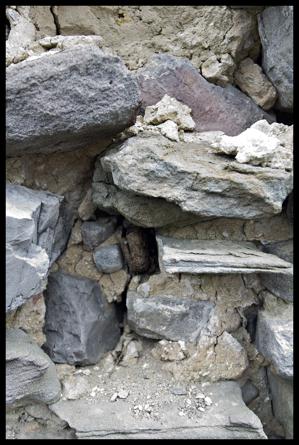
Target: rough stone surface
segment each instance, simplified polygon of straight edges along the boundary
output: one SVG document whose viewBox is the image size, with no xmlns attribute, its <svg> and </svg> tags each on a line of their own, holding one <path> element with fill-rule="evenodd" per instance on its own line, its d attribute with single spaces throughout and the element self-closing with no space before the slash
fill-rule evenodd
<svg viewBox="0 0 299 445">
<path fill-rule="evenodd" d="M 260 278 L 262 283 L 270 292 L 279 297 L 287 301 L 293 301 L 294 296 L 293 281 L 294 281 L 293 276 L 287 276 L 283 274 L 277 274 L 270 275 L 262 274 L 261 273 Z M 275 255 L 293 264 L 293 239 L 288 241 L 274 242 L 272 243 L 270 242 L 264 245 L 264 251 Z"/>
<path fill-rule="evenodd" d="M 273 123 L 274 119 L 260 108 L 247 96 L 239 90 L 230 85 L 225 88 L 211 84 L 204 78 L 188 60 L 179 58 L 166 54 L 160 54 L 153 57 L 149 63 L 143 68 L 138 71 L 138 81 L 140 86 L 142 98 L 142 105 L 145 107 L 155 104 L 166 94 L 176 99 L 191 108 L 192 112 L 192 117 L 196 125 L 195 129 L 199 132 L 220 130 L 231 136 L 236 135 L 243 131 L 255 122 L 262 119 L 266 119 Z"/>
<path fill-rule="evenodd" d="M 162 237 L 157 237 L 157 241 L 159 250 L 159 259 L 160 269 L 164 270 L 169 273 L 189 273 L 193 274 L 208 273 L 243 273 L 276 272 L 281 271 L 288 275 L 292 275 L 292 264 L 281 259 L 274 255 L 268 254 L 261 251 L 252 243 L 226 241 L 206 240 L 180 240 L 172 238 Z"/>
<path fill-rule="evenodd" d="M 45 293 L 46 309 L 45 325 L 44 330 L 47 340 L 44 346 L 45 350 L 56 363 L 82 364 L 92 364 L 97 362 L 106 351 L 113 349 L 119 339 L 120 333 L 114 306 L 109 304 L 103 296 L 100 287 L 96 282 L 86 279 L 75 277 L 61 272 L 57 272 L 50 275 L 47 289 Z"/>
<path fill-rule="evenodd" d="M 114 184 L 121 189 L 129 192 L 156 198 L 163 198 L 180 206 L 183 211 L 191 212 L 200 216 L 210 216 L 251 219 L 255 219 L 281 212 L 283 202 L 292 189 L 292 174 L 278 169 L 263 168 L 240 164 L 218 155 L 210 152 L 211 148 L 205 144 L 179 143 L 172 142 L 162 136 L 138 136 L 129 139 L 120 146 L 118 152 L 111 152 L 101 158 L 101 164 L 106 172 L 112 173 Z"/>
<path fill-rule="evenodd" d="M 259 393 L 258 389 L 252 382 L 248 380 L 242 387 L 242 397 L 247 406 L 249 404 L 256 398 L 257 396 L 258 398 Z"/>
<path fill-rule="evenodd" d="M 233 58 L 228 54 L 223 54 L 220 58 L 213 55 L 206 60 L 201 66 L 201 72 L 204 77 L 209 81 L 218 85 L 224 87 L 230 83 L 233 83 L 233 75 L 235 68 L 235 64 Z"/>
<path fill-rule="evenodd" d="M 69 150 L 86 146 L 97 138 L 106 137 L 116 134 L 134 122 L 140 99 L 136 80 L 129 73 L 118 57 L 106 55 L 98 48 L 93 45 L 89 47 L 79 47 L 52 54 L 48 53 L 43 57 L 32 60 L 28 60 L 16 65 L 12 65 L 7 68 L 6 96 L 7 100 L 6 116 L 7 128 L 7 157 L 28 152 L 43 152 Z"/>
<path fill-rule="evenodd" d="M 277 93 L 275 89 L 271 83 L 262 71 L 261 67 L 258 64 L 254 63 L 252 59 L 246 57 L 240 64 L 234 76 L 236 84 L 245 93 L 253 99 L 255 103 L 264 109 L 268 110 L 273 107 L 276 101 L 277 97 Z"/>
<path fill-rule="evenodd" d="M 293 431 L 294 427 L 293 410 L 294 405 L 293 398 L 293 381 L 289 381 L 282 378 L 278 376 L 270 370 L 268 370 L 268 377 L 271 391 L 271 395 L 273 406 L 274 415 L 284 427 L 286 439 L 293 439 Z"/>
<path fill-rule="evenodd" d="M 116 228 L 117 221 L 116 218 L 101 217 L 94 221 L 86 221 L 81 225 L 81 229 L 82 239 L 84 247 L 88 250 L 93 250 L 99 245 L 112 235 Z"/>
<path fill-rule="evenodd" d="M 266 74 L 278 92 L 278 100 L 277 107 L 284 111 L 291 112 L 293 108 L 293 5 L 285 6 L 275 6 L 267 7 L 259 16 L 258 22 L 259 28 L 259 32 L 263 49 L 262 52 L 262 65 Z"/>
<path fill-rule="evenodd" d="M 28 16 L 28 9 L 25 14 L 20 14 L 20 12 L 12 8 L 7 7 L 6 10 L 6 18 L 10 25 L 10 30 L 6 44 L 6 56 L 9 62 L 15 59 L 22 60 L 27 47 L 35 40 L 36 34 L 36 30 L 34 25 L 31 21 Z"/>
<path fill-rule="evenodd" d="M 60 397 L 60 385 L 54 365 L 46 354 L 31 340 L 29 336 L 19 329 L 7 329 L 6 334 L 6 404 L 10 405 L 14 403 L 27 403 L 31 401 L 43 402 L 48 404 L 56 402 Z"/>
<path fill-rule="evenodd" d="M 107 273 L 111 273 L 119 271 L 123 268 L 123 258 L 121 249 L 119 245 L 115 244 L 116 245 L 105 246 L 101 246 L 94 251 L 93 256 L 97 268 L 100 272 Z"/>
<path fill-rule="evenodd" d="M 260 420 L 247 408 L 242 400 L 241 392 L 237 384 L 233 382 L 222 382 L 213 385 L 209 388 L 213 398 L 217 402 L 210 407 L 196 423 L 187 416 L 180 416 L 177 407 L 172 403 L 166 411 L 161 414 L 161 418 L 157 419 L 136 418 L 127 408 L 125 402 L 118 401 L 116 405 L 109 402 L 103 402 L 96 404 L 85 401 L 62 401 L 51 405 L 51 410 L 57 415 L 66 421 L 70 426 L 76 430 L 76 437 L 82 439 L 87 438 L 92 439 L 105 438 L 116 439 L 123 438 L 146 439 L 150 438 L 157 439 L 175 439 L 179 438 L 186 439 L 246 439 L 255 438 L 266 439 Z"/>
<path fill-rule="evenodd" d="M 25 187 L 13 184 L 6 184 L 6 310 L 14 310 L 32 296 L 38 294 L 46 287 L 48 268 L 59 255 L 65 246 L 67 240 L 69 228 L 65 222 L 62 211 L 62 203 L 63 197 L 42 191 L 31 190 Z"/>
<path fill-rule="evenodd" d="M 280 302 L 273 298 L 273 303 L 269 304 L 272 299 L 270 296 L 265 296 L 267 301 L 269 298 L 268 306 L 263 310 L 258 313 L 256 344 L 258 349 L 273 365 L 277 374 L 281 377 L 287 379 L 293 379 L 293 308 L 291 304 L 288 304 L 281 301 Z"/>
<path fill-rule="evenodd" d="M 121 239 L 121 244 L 123 253 L 131 275 L 135 275 L 154 272 L 157 265 L 155 259 L 157 255 L 155 240 L 155 236 L 153 232 L 149 230 L 144 230 L 138 227 L 127 225 L 125 239 Z"/>
<path fill-rule="evenodd" d="M 154 105 L 146 107 L 144 117 L 144 124 L 150 124 L 157 125 L 170 120 L 176 123 L 179 129 L 190 131 L 194 130 L 195 124 L 191 116 L 191 111 L 192 111 L 189 107 L 178 101 L 176 99 L 165 94 L 161 100 Z"/>
<path fill-rule="evenodd" d="M 216 151 L 228 155 L 236 155 L 236 160 L 241 163 L 247 163 L 278 169 L 284 169 L 290 172 L 293 168 L 293 126 L 289 126 L 282 124 L 274 123 L 270 125 L 266 120 L 261 120 L 252 125 L 252 126 L 237 136 L 231 137 L 226 135 L 220 136 L 218 140 L 212 144 Z"/>
</svg>

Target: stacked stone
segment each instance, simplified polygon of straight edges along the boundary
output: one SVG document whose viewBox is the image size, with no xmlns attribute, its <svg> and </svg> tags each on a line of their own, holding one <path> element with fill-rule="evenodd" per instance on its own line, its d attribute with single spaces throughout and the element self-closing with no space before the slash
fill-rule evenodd
<svg viewBox="0 0 299 445">
<path fill-rule="evenodd" d="M 282 426 L 285 438 L 292 438 L 293 333 L 292 182 L 293 127 L 275 122 L 274 110 L 290 115 L 292 111 L 292 7 L 269 7 L 245 11 L 240 7 L 182 7 L 182 21 L 189 24 L 184 31 L 161 40 L 159 48 L 171 54 L 157 54 L 155 38 L 145 33 L 144 60 L 139 51 L 122 45 L 122 28 L 144 25 L 138 7 L 106 7 L 105 15 L 111 22 L 111 29 L 117 28 L 111 43 L 134 73 L 130 73 L 120 58 L 105 49 L 106 41 L 97 35 L 102 27 L 102 7 L 80 7 L 83 24 L 72 16 L 70 7 L 7 7 L 9 26 L 7 50 L 7 212 L 6 297 L 8 317 L 7 344 L 7 404 L 13 406 L 42 401 L 75 429 L 77 438 L 100 438 L 110 431 L 111 437 L 135 434 L 133 418 L 117 429 L 109 422 L 100 428 L 95 418 L 110 407 L 97 406 L 86 423 L 79 413 L 90 409 L 82 403 L 73 408 L 69 401 L 60 402 L 60 385 L 54 363 L 81 366 L 96 364 L 117 346 L 126 320 L 130 329 L 141 337 L 156 340 L 153 355 L 177 380 L 214 383 L 215 392 L 232 390 L 231 398 L 245 417 L 240 420 L 233 410 L 225 419 L 218 438 L 265 438 L 261 422 L 241 401 L 240 385 L 245 403 L 264 420 L 273 414 Z M 204 422 L 192 431 L 187 419 L 177 422 L 175 412 L 163 430 L 145 423 L 140 426 L 140 439 L 156 430 L 157 438 L 173 438 L 173 425 L 179 424 L 182 436 L 189 430 L 190 438 L 215 438 Z M 146 20 L 163 24 L 165 7 L 152 7 Z M 39 329 L 24 320 L 35 311 L 39 311 Z M 193 30 L 204 29 L 206 34 L 194 42 Z M 262 69 L 257 63 L 260 39 L 262 46 Z M 214 38 L 220 17 L 224 29 Z M 285 41 L 285 48 L 281 55 L 277 41 Z M 214 33 L 209 34 L 211 20 L 215 22 Z M 237 426 L 234 436 L 230 431 Z"/>
</svg>

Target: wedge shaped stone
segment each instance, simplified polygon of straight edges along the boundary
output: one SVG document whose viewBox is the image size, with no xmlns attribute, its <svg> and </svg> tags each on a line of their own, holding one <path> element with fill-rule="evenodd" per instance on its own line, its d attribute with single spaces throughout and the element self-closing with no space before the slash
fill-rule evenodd
<svg viewBox="0 0 299 445">
<path fill-rule="evenodd" d="M 47 403 L 47 404 L 56 402 L 60 397 L 60 384 L 57 376 L 55 367 L 47 355 L 31 340 L 29 336 L 20 329 L 8 329 L 6 332 L 6 403 L 10 405 L 16 402 L 20 403 L 22 402 L 35 401 Z"/>
<path fill-rule="evenodd" d="M 212 273 L 257 273 L 262 272 L 273 273 L 280 272 L 287 275 L 291 275 L 293 271 L 292 264 L 274 255 L 260 251 L 253 243 L 248 242 L 244 242 L 209 240 L 187 240 L 164 237 L 157 237 L 159 253 L 159 260 L 160 268 L 169 273 L 188 273 L 193 274 Z"/>
<path fill-rule="evenodd" d="M 281 212 L 283 202 L 291 191 L 293 187 L 291 173 L 277 169 L 258 167 L 233 161 L 226 156 L 215 154 L 207 142 L 195 143 L 173 142 L 166 138 L 158 135 L 152 136 L 144 134 L 129 139 L 118 146 L 118 150 L 112 150 L 100 160 L 105 173 L 112 175 L 113 184 L 121 190 L 143 196 L 155 198 L 161 198 L 178 206 L 185 212 L 189 212 L 202 217 L 228 217 L 233 218 L 256 219 Z"/>
<path fill-rule="evenodd" d="M 59 52 L 48 52 L 38 58 L 29 59 L 17 64 L 11 64 L 7 69 L 6 95 L 7 105 L 6 112 L 7 144 L 6 149 L 7 157 L 26 153 L 35 153 L 71 150 L 94 143 L 96 139 L 109 137 L 132 125 L 140 102 L 138 86 L 136 79 L 127 69 L 119 57 L 104 54 L 95 44 L 67 49 Z"/>
</svg>

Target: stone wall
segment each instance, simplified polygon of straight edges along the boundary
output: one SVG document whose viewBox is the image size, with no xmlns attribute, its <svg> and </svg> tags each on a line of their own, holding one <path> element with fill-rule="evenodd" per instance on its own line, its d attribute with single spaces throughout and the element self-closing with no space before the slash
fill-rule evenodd
<svg viewBox="0 0 299 445">
<path fill-rule="evenodd" d="M 11 6 L 6 8 L 7 124 L 6 192 L 7 418 L 7 438 L 190 438 L 292 438 L 293 356 L 293 175 L 293 71 L 292 48 L 293 7 L 175 6 Z"/>
</svg>

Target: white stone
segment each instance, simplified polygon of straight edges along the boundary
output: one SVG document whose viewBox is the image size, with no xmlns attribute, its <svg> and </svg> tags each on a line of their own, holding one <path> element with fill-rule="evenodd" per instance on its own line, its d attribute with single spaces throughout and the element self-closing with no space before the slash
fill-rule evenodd
<svg viewBox="0 0 299 445">
<path fill-rule="evenodd" d="M 162 134 L 164 136 L 171 140 L 175 141 L 179 141 L 179 138 L 178 127 L 176 123 L 170 120 L 167 120 L 167 121 L 157 126 L 159 127 Z"/>
</svg>

